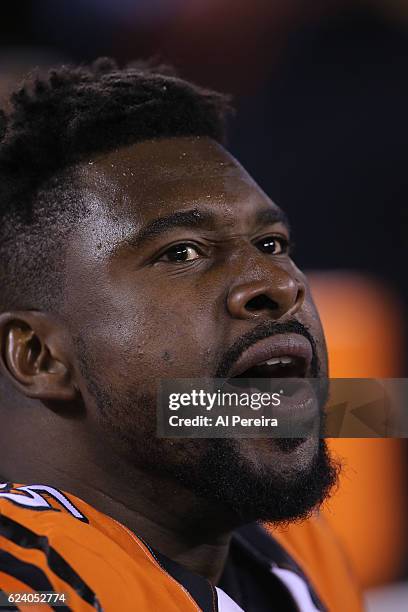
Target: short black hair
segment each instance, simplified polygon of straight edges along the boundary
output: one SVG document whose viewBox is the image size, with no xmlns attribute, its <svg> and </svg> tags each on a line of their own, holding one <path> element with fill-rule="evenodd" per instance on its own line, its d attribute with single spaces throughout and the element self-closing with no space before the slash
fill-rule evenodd
<svg viewBox="0 0 408 612">
<path fill-rule="evenodd" d="M 225 137 L 225 120 L 230 108 L 229 98 L 225 95 L 204 89 L 177 77 L 173 69 L 148 62 L 134 63 L 120 69 L 112 59 L 100 58 L 88 66 L 64 66 L 50 70 L 44 77 L 34 73 L 11 97 L 6 111 L 0 110 L 0 311 L 13 308 L 32 309 L 52 305 L 62 261 L 57 262 L 57 249 L 80 214 L 80 207 L 74 207 L 70 192 L 74 187 L 68 169 L 91 153 L 105 152 L 148 139 L 184 136 L 208 136 L 223 144 Z"/>
</svg>

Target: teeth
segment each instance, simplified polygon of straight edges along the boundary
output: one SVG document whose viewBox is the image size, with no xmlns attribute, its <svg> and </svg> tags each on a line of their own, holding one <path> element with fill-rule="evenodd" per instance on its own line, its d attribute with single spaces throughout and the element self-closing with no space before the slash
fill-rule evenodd
<svg viewBox="0 0 408 612">
<path fill-rule="evenodd" d="M 292 359 L 289 357 L 282 357 L 281 359 L 281 363 L 288 364 L 292 362 Z"/>
<path fill-rule="evenodd" d="M 281 357 L 273 358 L 262 363 L 265 364 L 270 365 L 289 364 L 293 361 L 292 360 L 290 357 L 285 356 Z"/>
</svg>

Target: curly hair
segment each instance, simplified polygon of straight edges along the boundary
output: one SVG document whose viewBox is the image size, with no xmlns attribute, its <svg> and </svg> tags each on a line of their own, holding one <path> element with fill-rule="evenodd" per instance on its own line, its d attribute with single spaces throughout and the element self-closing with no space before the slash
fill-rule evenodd
<svg viewBox="0 0 408 612">
<path fill-rule="evenodd" d="M 172 68 L 139 61 L 120 70 L 112 59 L 101 58 L 86 66 L 63 66 L 49 71 L 46 76 L 31 75 L 10 98 L 8 111 L 0 110 L 0 310 L 12 308 L 34 308 L 50 304 L 57 285 L 57 276 L 61 266 L 53 254 L 81 213 L 77 198 L 72 197 L 75 182 L 68 170 L 91 153 L 101 153 L 148 139 L 183 136 L 207 136 L 223 143 L 225 135 L 225 118 L 230 109 L 229 98 L 225 95 L 204 89 L 177 77 Z"/>
</svg>

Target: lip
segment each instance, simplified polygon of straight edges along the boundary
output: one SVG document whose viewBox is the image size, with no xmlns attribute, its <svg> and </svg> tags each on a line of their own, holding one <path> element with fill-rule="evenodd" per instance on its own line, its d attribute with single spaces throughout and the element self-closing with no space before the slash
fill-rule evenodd
<svg viewBox="0 0 408 612">
<path fill-rule="evenodd" d="M 288 356 L 296 358 L 303 361 L 305 366 L 305 373 L 309 372 L 313 356 L 313 350 L 311 344 L 307 338 L 299 334 L 291 333 L 286 334 L 278 334 L 265 338 L 250 346 L 239 358 L 235 363 L 228 375 L 231 378 L 240 375 L 251 368 L 275 357 Z"/>
</svg>

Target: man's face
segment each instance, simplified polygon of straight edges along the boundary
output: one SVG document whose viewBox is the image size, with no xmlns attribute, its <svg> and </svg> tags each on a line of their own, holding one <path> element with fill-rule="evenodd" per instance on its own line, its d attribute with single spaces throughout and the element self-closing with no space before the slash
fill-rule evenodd
<svg viewBox="0 0 408 612">
<path fill-rule="evenodd" d="M 66 266 L 66 299 L 63 313 L 78 348 L 80 387 L 86 404 L 88 421 L 99 444 L 109 443 L 129 461 L 149 472 L 161 471 L 202 495 L 228 506 L 244 519 L 261 518 L 280 519 L 302 514 L 323 497 L 332 478 L 324 444 L 313 438 L 287 444 L 270 439 L 212 440 L 168 440 L 155 437 L 157 381 L 168 378 L 199 378 L 242 373 L 242 369 L 255 366 L 257 347 L 270 335 L 288 347 L 308 343 L 313 359 L 298 359 L 292 375 L 326 375 L 327 357 L 321 325 L 303 274 L 297 269 L 288 252 L 289 232 L 280 209 L 266 196 L 234 158 L 208 138 L 175 138 L 141 143 L 93 158 L 78 169 L 80 181 L 91 212 L 73 233 Z M 293 488 L 293 504 L 287 502 Z M 275 500 L 280 490 L 282 500 Z M 253 501 L 239 501 L 243 496 Z"/>
</svg>

